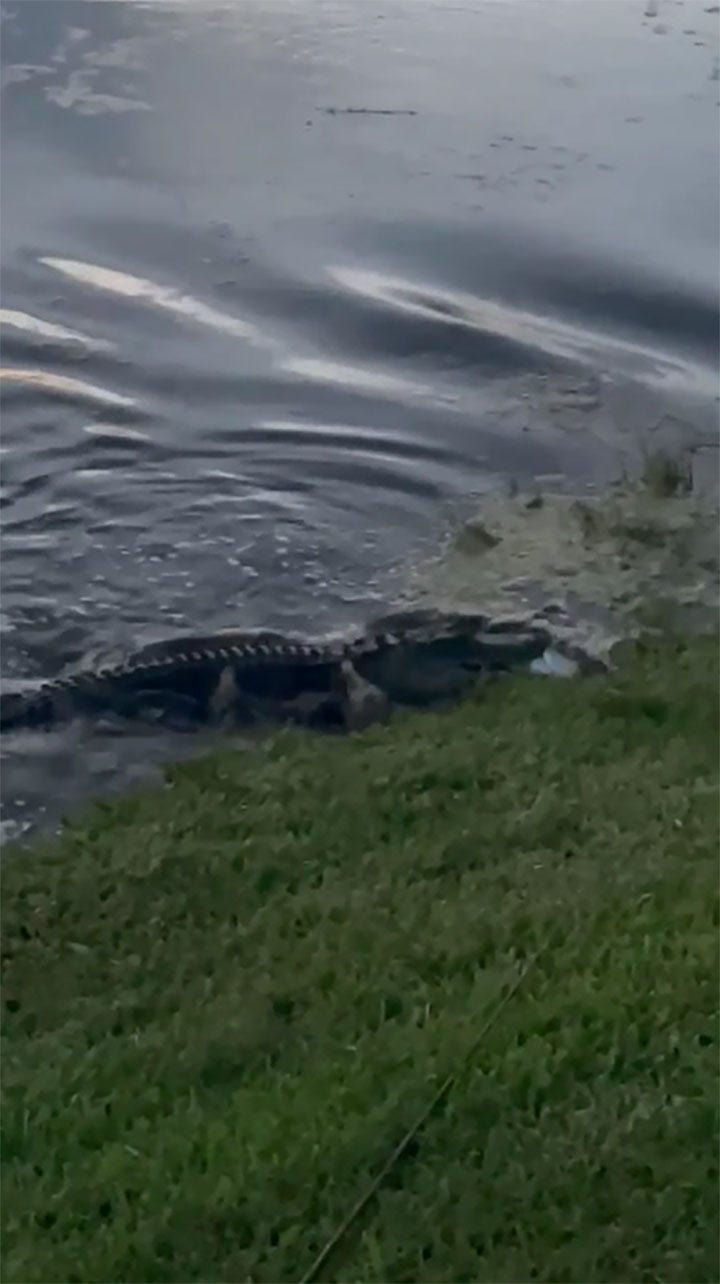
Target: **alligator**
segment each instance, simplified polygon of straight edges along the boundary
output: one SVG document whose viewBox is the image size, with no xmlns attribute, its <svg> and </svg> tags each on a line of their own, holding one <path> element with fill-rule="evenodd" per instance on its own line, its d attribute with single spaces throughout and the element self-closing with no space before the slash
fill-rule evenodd
<svg viewBox="0 0 720 1284">
<path fill-rule="evenodd" d="M 479 614 L 447 614 L 423 609 L 397 612 L 371 621 L 367 628 L 344 636 L 310 639 L 264 630 L 224 630 L 209 636 L 183 636 L 143 646 L 116 664 L 80 670 L 48 681 L 36 688 L 0 695 L 0 732 L 23 728 L 45 729 L 79 717 L 137 719 L 187 729 L 209 724 L 238 726 L 266 722 L 290 722 L 328 730 L 356 730 L 387 717 L 393 707 L 433 705 L 459 697 L 481 676 L 529 666 L 555 644 L 547 629 L 520 621 L 491 621 Z M 594 668 L 595 663 L 579 653 L 572 660 L 583 671 Z"/>
</svg>

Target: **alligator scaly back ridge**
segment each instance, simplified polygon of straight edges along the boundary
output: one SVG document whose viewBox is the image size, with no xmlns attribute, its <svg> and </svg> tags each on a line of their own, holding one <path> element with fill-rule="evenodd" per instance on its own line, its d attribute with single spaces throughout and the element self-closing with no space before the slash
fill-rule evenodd
<svg viewBox="0 0 720 1284">
<path fill-rule="evenodd" d="M 347 636 L 310 640 L 269 631 L 227 630 L 213 635 L 181 637 L 143 646 L 120 663 L 60 677 L 30 691 L 0 695 L 0 730 L 47 727 L 78 715 L 115 715 L 169 722 L 178 714 L 183 726 L 222 721 L 297 721 L 324 726 L 348 726 L 366 716 L 370 706 L 428 704 L 459 696 L 473 682 L 478 671 L 504 671 L 525 667 L 538 660 L 553 642 L 549 631 L 525 620 L 491 621 L 479 614 L 445 614 L 429 609 L 412 609 L 383 616 Z"/>
<path fill-rule="evenodd" d="M 230 630 L 213 635 L 184 637 L 148 644 L 117 664 L 78 672 L 54 679 L 33 690 L 3 693 L 0 697 L 0 730 L 49 726 L 81 712 L 129 712 L 144 692 L 166 693 L 197 707 L 198 721 L 202 721 L 223 674 L 230 668 L 242 688 L 244 676 L 250 691 L 269 698 L 291 699 L 300 687 L 330 688 L 330 676 L 347 649 L 340 642 L 310 641 L 266 631 L 248 632 Z"/>
</svg>

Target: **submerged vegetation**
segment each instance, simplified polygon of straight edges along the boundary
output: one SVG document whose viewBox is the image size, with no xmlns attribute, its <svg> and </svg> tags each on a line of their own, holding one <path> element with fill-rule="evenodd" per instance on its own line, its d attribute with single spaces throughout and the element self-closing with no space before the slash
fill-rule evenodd
<svg viewBox="0 0 720 1284">
<path fill-rule="evenodd" d="M 717 641 L 699 638 L 636 649 L 619 674 L 577 682 L 526 677 L 491 685 L 451 712 L 399 717 L 388 725 L 342 741 L 287 732 L 251 755 L 225 753 L 172 770 L 166 788 L 94 807 L 55 842 L 4 854 L 4 1281 L 26 1284 L 36 1281 L 289 1281 L 312 1277 L 312 1263 L 450 1074 L 455 1082 L 322 1266 L 323 1279 L 362 1281 L 717 1281 L 718 853 Z M 489 1029 L 487 1015 L 522 975 L 521 982 Z"/>
<path fill-rule="evenodd" d="M 494 495 L 483 498 L 481 519 L 475 517 L 451 530 L 440 552 L 412 571 L 408 595 L 442 609 L 544 612 L 550 602 L 555 630 L 565 628 L 573 639 L 602 654 L 618 639 L 654 626 L 661 631 L 701 632 L 715 627 L 719 608 L 720 561 L 717 459 L 704 457 L 702 484 L 695 488 L 691 458 L 658 450 L 647 450 L 637 475 L 624 475 L 610 489 L 581 495 L 537 490 L 530 494 Z"/>
</svg>

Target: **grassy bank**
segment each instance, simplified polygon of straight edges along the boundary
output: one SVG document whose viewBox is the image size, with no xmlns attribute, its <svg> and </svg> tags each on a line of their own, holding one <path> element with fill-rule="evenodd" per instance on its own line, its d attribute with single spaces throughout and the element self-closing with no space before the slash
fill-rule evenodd
<svg viewBox="0 0 720 1284">
<path fill-rule="evenodd" d="M 642 656 L 620 677 L 579 682 L 524 679 L 496 685 L 451 713 L 404 718 L 348 742 L 284 735 L 257 755 L 225 754 L 174 771 L 171 789 L 98 807 L 52 847 L 4 855 L 4 1281 L 297 1281 L 447 1074 L 459 1072 L 453 1088 L 328 1263 L 324 1278 L 341 1281 L 717 1281 L 718 936 L 717 647 L 703 640 Z M 537 958 L 466 1066 L 462 1064 L 497 998 L 538 950 Z"/>
</svg>

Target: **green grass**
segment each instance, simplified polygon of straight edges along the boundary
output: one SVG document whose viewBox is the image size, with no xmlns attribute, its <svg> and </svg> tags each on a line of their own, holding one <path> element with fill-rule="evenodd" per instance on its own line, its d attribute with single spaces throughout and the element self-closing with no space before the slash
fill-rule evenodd
<svg viewBox="0 0 720 1284">
<path fill-rule="evenodd" d="M 97 807 L 53 845 L 4 853 L 4 1112 L 3 1278 L 4 1282 L 294 1281 L 300 1277 L 447 1074 L 460 1069 L 459 1081 L 326 1266 L 325 1278 L 340 1281 L 579 1281 L 717 1281 L 718 930 L 717 643 L 702 640 L 641 655 L 621 677 L 571 682 L 525 679 L 494 685 L 452 712 L 399 718 L 390 725 L 343 742 L 285 733 L 258 754 L 225 754 L 172 771 L 170 788 Z M 536 950 L 540 957 L 463 1071 L 463 1061 L 495 1001 Z"/>
</svg>

